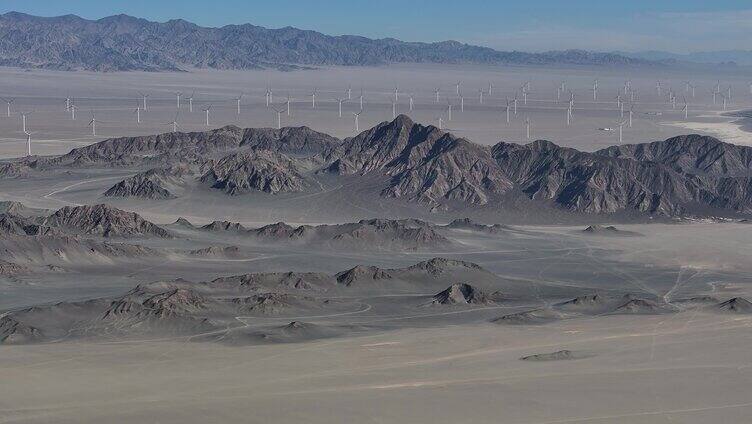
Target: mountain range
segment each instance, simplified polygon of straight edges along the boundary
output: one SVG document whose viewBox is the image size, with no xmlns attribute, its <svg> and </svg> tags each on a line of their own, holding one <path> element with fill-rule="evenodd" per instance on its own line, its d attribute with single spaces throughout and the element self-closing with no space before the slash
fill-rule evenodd
<svg viewBox="0 0 752 424">
<path fill-rule="evenodd" d="M 401 41 L 392 38 L 374 39 L 351 35 L 331 36 L 317 32 L 289 27 L 270 29 L 249 24 L 224 26 L 219 28 L 204 27 L 179 19 L 161 23 L 124 15 L 112 16 L 90 21 L 74 15 L 54 17 L 39 17 L 16 12 L 0 15 L 0 66 L 69 70 L 116 71 L 173 71 L 193 68 L 240 69 L 273 68 L 287 70 L 320 65 L 379 65 L 391 63 L 450 63 L 539 65 L 558 64 L 581 65 L 644 65 L 659 66 L 660 62 L 609 53 L 598 53 L 576 50 L 530 53 L 514 51 L 503 51 L 451 41 L 430 43 Z"/>
<path fill-rule="evenodd" d="M 373 199 L 381 198 L 421 205 L 434 211 L 486 210 L 520 210 L 535 211 L 554 210 L 591 214 L 631 214 L 671 217 L 750 214 L 752 210 L 752 147 L 732 145 L 708 136 L 686 135 L 650 143 L 614 146 L 593 152 L 583 152 L 541 139 L 524 145 L 504 142 L 490 146 L 477 144 L 431 125 L 422 125 L 401 114 L 394 121 L 383 122 L 353 137 L 340 140 L 304 127 L 290 127 L 279 130 L 227 127 L 205 132 L 177 133 L 111 139 L 76 149 L 62 156 L 26 158 L 1 164 L 0 173 L 5 178 L 25 178 L 37 172 L 69 168 L 117 168 L 140 169 L 144 172 L 119 182 L 104 194 L 110 196 L 133 196 L 149 199 L 170 199 L 187 190 L 211 190 L 231 196 L 243 196 L 251 194 L 278 196 L 294 192 L 318 193 L 321 180 L 348 181 L 348 188 L 369 193 Z M 16 171 L 22 168 L 26 170 L 22 177 Z"/>
</svg>

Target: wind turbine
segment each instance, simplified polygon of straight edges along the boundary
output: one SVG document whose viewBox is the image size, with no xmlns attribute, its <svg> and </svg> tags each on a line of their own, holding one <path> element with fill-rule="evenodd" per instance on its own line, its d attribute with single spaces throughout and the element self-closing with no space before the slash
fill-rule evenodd
<svg viewBox="0 0 752 424">
<path fill-rule="evenodd" d="M 479 104 L 483 104 L 483 91 L 481 88 L 479 91 Z"/>
<path fill-rule="evenodd" d="M 32 156 L 31 149 L 31 133 L 27 131 L 24 131 L 24 133 L 27 137 L 27 156 Z"/>
<path fill-rule="evenodd" d="M 572 111 L 572 103 L 570 102 L 567 108 L 566 123 L 567 127 L 571 125 Z"/>
<path fill-rule="evenodd" d="M 394 92 L 394 101 L 397 102 L 398 102 L 398 99 L 399 91 L 398 87 L 395 87 Z"/>
<path fill-rule="evenodd" d="M 180 98 L 183 93 L 179 91 L 177 92 L 175 92 L 176 98 L 176 108 L 179 109 L 180 109 Z"/>
<path fill-rule="evenodd" d="M 98 121 L 96 120 L 95 111 L 92 110 L 92 118 L 89 123 L 88 125 L 92 127 L 92 135 L 95 136 L 96 136 L 96 125 Z"/>
<path fill-rule="evenodd" d="M 71 100 L 70 96 L 67 96 L 65 100 L 66 107 L 66 111 L 68 111 L 70 110 L 70 106 Z"/>
<path fill-rule="evenodd" d="M 447 103 L 448 117 L 448 121 L 451 121 L 452 119 L 452 111 L 453 105 L 449 102 Z"/>
<path fill-rule="evenodd" d="M 76 103 L 72 103 L 70 107 L 71 115 L 71 119 L 74 120 L 75 120 L 75 112 L 77 108 L 78 107 L 74 104 Z"/>
<path fill-rule="evenodd" d="M 175 119 L 174 117 L 173 121 L 163 124 L 166 125 L 172 125 L 172 133 L 177 132 L 178 125 L 177 121 L 177 117 L 178 117 L 179 112 L 180 111 L 176 112 Z"/>
<path fill-rule="evenodd" d="M 149 94 L 141 93 L 143 92 L 137 92 L 142 96 L 143 102 L 143 109 L 144 111 L 148 110 L 147 107 L 147 99 L 149 96 Z"/>
<path fill-rule="evenodd" d="M 362 109 L 357 113 L 353 112 L 354 119 L 355 131 L 356 133 L 359 132 L 359 117 L 362 113 L 363 111 Z"/>
<path fill-rule="evenodd" d="M 619 137 L 618 141 L 620 145 L 622 143 L 622 139 L 623 127 L 627 122 L 628 121 L 621 121 L 618 125 L 619 133 Z"/>
<path fill-rule="evenodd" d="M 347 90 L 347 99 L 350 100 L 351 100 L 351 87 L 352 86 L 348 85 Z"/>
<path fill-rule="evenodd" d="M 137 106 L 133 113 L 135 113 L 137 118 L 137 124 L 140 124 L 140 113 L 141 109 L 140 108 L 140 104 L 137 103 Z"/>
<path fill-rule="evenodd" d="M 22 128 L 24 133 L 25 133 L 27 129 L 26 124 L 27 120 L 27 116 L 33 113 L 33 111 L 28 111 L 30 112 L 23 112 L 20 114 L 22 118 Z"/>
<path fill-rule="evenodd" d="M 193 113 L 193 109 L 192 104 L 195 93 L 195 89 L 191 94 L 191 95 L 192 96 L 188 97 L 189 105 L 189 112 Z"/>
<path fill-rule="evenodd" d="M 462 84 L 458 81 L 456 84 L 456 94 L 459 95 L 460 95 L 460 84 Z"/>
<path fill-rule="evenodd" d="M 513 102 L 514 110 L 514 114 L 516 117 L 517 113 L 517 109 L 518 99 L 516 92 L 515 95 Z"/>
<path fill-rule="evenodd" d="M 272 99 L 272 93 L 271 89 L 267 86 L 265 95 L 266 107 L 268 108 Z"/>
<path fill-rule="evenodd" d="M 440 116 L 436 119 L 438 120 L 438 127 L 441 131 L 443 128 L 443 118 L 444 117 Z"/>
<path fill-rule="evenodd" d="M 210 104 L 205 108 L 203 110 L 205 113 L 205 124 L 207 127 L 210 126 L 209 119 L 210 110 L 212 109 L 212 105 Z"/>
<path fill-rule="evenodd" d="M 438 103 L 439 103 L 439 95 L 440 91 L 439 88 L 436 88 L 435 91 L 435 102 Z"/>
<path fill-rule="evenodd" d="M 597 100 L 598 80 L 596 79 L 593 84 L 593 89 L 592 87 L 593 95 L 593 101 L 597 101 Z"/>
<path fill-rule="evenodd" d="M 506 123 L 509 124 L 510 120 L 510 101 L 507 97 L 506 102 Z"/>
<path fill-rule="evenodd" d="M 10 98 L 6 99 L 4 97 L 3 102 L 4 100 L 7 104 L 7 117 L 10 117 L 11 115 L 11 105 L 14 101 L 15 100 L 14 98 Z"/>
<path fill-rule="evenodd" d="M 394 119 L 396 118 L 397 108 L 397 103 L 394 101 L 392 101 L 392 119 Z"/>
<path fill-rule="evenodd" d="M 462 96 L 461 94 L 459 95 L 460 103 L 461 112 L 464 112 L 464 96 Z"/>
<path fill-rule="evenodd" d="M 277 116 L 277 128 L 278 130 L 281 129 L 281 116 L 283 112 L 284 114 L 284 109 L 278 109 L 277 107 L 273 106 L 270 107 L 276 112 Z"/>
<path fill-rule="evenodd" d="M 243 95 L 241 92 L 234 100 L 236 101 L 237 105 L 237 115 L 240 115 L 241 111 L 241 107 L 240 102 Z"/>
<path fill-rule="evenodd" d="M 286 106 L 287 117 L 291 116 L 291 108 L 290 110 L 291 100 L 289 94 L 287 95 Z"/>
<path fill-rule="evenodd" d="M 315 101 L 316 95 L 316 89 L 314 88 L 311 94 L 312 108 L 313 109 L 315 109 L 315 105 L 316 105 Z"/>
<path fill-rule="evenodd" d="M 413 111 L 414 105 L 414 101 L 413 96 L 414 95 L 410 94 L 409 99 L 409 111 Z"/>
<path fill-rule="evenodd" d="M 492 82 L 489 82 L 488 94 L 489 98 L 492 94 L 493 86 Z"/>
<path fill-rule="evenodd" d="M 335 98 L 334 101 L 338 102 L 339 114 L 338 112 L 340 119 L 342 116 L 342 104 L 348 100 L 346 98 L 340 99 Z"/>
<path fill-rule="evenodd" d="M 363 108 L 363 104 L 364 94 L 362 86 L 361 88 L 359 98 L 360 109 L 362 110 Z"/>
</svg>

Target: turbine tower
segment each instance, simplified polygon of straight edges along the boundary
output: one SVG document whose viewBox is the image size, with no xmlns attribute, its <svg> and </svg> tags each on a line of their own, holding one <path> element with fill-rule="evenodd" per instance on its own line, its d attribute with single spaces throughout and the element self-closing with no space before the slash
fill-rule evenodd
<svg viewBox="0 0 752 424">
<path fill-rule="evenodd" d="M 176 113 L 174 118 L 173 121 L 163 124 L 166 125 L 172 125 L 172 131 L 173 133 L 177 132 L 178 125 L 177 120 L 177 116 L 178 118 L 179 111 Z"/>
<path fill-rule="evenodd" d="M 27 116 L 33 113 L 33 111 L 28 111 L 30 112 L 23 112 L 20 114 L 22 118 L 22 129 L 24 133 L 25 133 L 27 129 L 26 124 L 27 120 Z"/>
<path fill-rule="evenodd" d="M 96 112 L 92 111 L 92 118 L 89 123 L 88 125 L 91 126 L 92 130 L 92 135 L 95 136 L 96 136 L 96 125 L 98 121 L 96 119 L 95 113 Z"/>
<path fill-rule="evenodd" d="M 313 109 L 315 109 L 315 105 L 316 105 L 315 101 L 316 95 L 316 89 L 314 88 L 311 94 L 312 108 Z"/>
<path fill-rule="evenodd" d="M 133 113 L 137 114 L 136 115 L 137 120 L 137 124 L 140 124 L 141 120 L 140 119 L 140 114 L 141 108 L 140 110 L 140 105 L 141 104 L 137 103 L 137 106 Z"/>
<path fill-rule="evenodd" d="M 176 98 L 176 108 L 179 109 L 180 109 L 180 98 L 183 93 L 179 91 L 177 92 L 175 92 Z"/>
<path fill-rule="evenodd" d="M 31 149 L 31 133 L 27 131 L 24 131 L 24 133 L 27 137 L 27 155 L 28 157 L 32 156 Z"/>
<path fill-rule="evenodd" d="M 149 96 L 149 94 L 141 93 L 143 92 L 137 92 L 142 96 L 143 102 L 143 110 L 145 111 L 149 110 L 147 108 L 147 99 Z"/>
<path fill-rule="evenodd" d="M 272 110 L 277 114 L 277 129 L 280 130 L 281 128 L 281 116 L 283 112 L 284 114 L 284 109 L 278 108 L 274 106 L 271 106 Z"/>
<path fill-rule="evenodd" d="M 527 116 L 525 119 L 526 135 L 526 139 L 529 140 L 530 140 L 530 120 Z"/>
<path fill-rule="evenodd" d="M 10 117 L 11 115 L 11 105 L 14 101 L 15 100 L 14 98 L 10 98 L 6 99 L 4 97 L 3 101 L 5 101 L 7 105 L 7 117 Z"/>
<path fill-rule="evenodd" d="M 353 112 L 354 120 L 355 131 L 356 133 L 359 132 L 359 117 L 362 113 L 363 111 L 362 109 L 357 113 Z"/>
<path fill-rule="evenodd" d="M 345 98 L 341 98 L 343 99 L 332 99 L 337 102 L 338 102 L 338 115 L 341 119 L 342 115 L 342 104 L 348 100 Z"/>
<path fill-rule="evenodd" d="M 189 104 L 189 112 L 193 113 L 193 109 L 192 104 L 195 93 L 195 89 L 188 98 Z"/>
<path fill-rule="evenodd" d="M 237 107 L 237 115 L 240 115 L 241 111 L 241 107 L 240 102 L 243 95 L 241 92 L 234 100 L 236 101 Z"/>
<path fill-rule="evenodd" d="M 205 124 L 207 127 L 210 126 L 209 119 L 210 110 L 212 109 L 212 105 L 210 104 L 205 108 L 203 110 L 205 113 Z"/>
</svg>

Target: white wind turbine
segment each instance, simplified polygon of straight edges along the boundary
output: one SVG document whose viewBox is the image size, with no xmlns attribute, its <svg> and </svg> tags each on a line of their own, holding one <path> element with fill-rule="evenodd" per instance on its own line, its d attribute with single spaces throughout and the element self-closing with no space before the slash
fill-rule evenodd
<svg viewBox="0 0 752 424">
<path fill-rule="evenodd" d="M 461 112 L 464 112 L 464 97 L 460 92 L 459 96 L 460 104 L 460 108 Z"/>
<path fill-rule="evenodd" d="M 75 120 L 75 114 L 77 107 L 75 103 L 72 103 L 70 107 L 71 115 L 71 119 L 74 120 Z"/>
<path fill-rule="evenodd" d="M 342 104 L 348 100 L 349 99 L 344 98 L 340 99 L 339 98 L 335 98 L 334 101 L 338 102 L 338 115 L 341 119 L 342 115 Z"/>
<path fill-rule="evenodd" d="M 234 100 L 235 100 L 237 105 L 237 109 L 236 114 L 239 115 L 241 114 L 241 99 L 243 95 L 241 92 Z"/>
<path fill-rule="evenodd" d="M 362 113 L 363 111 L 362 109 L 357 113 L 353 112 L 354 120 L 355 131 L 356 133 L 359 132 L 359 117 Z"/>
<path fill-rule="evenodd" d="M 397 87 L 395 87 L 394 92 L 394 99 L 395 103 L 399 101 L 398 99 L 399 93 L 399 88 Z"/>
<path fill-rule="evenodd" d="M 347 99 L 350 100 L 351 100 L 351 87 L 352 86 L 348 85 L 347 90 Z"/>
<path fill-rule="evenodd" d="M 316 103 L 316 89 L 314 88 L 311 94 L 312 109 L 315 109 Z"/>
<path fill-rule="evenodd" d="M 440 100 L 439 99 L 440 89 L 438 88 L 436 88 L 434 92 L 435 92 L 435 102 L 438 103 L 439 103 Z"/>
<path fill-rule="evenodd" d="M 177 129 L 179 126 L 177 122 L 179 111 L 176 113 L 174 118 L 173 121 L 163 124 L 166 125 L 171 125 L 172 127 L 172 131 L 173 133 L 177 132 Z"/>
<path fill-rule="evenodd" d="M 286 101 L 286 110 L 288 118 L 290 115 L 291 117 L 291 99 L 288 93 Z"/>
<path fill-rule="evenodd" d="M 569 126 L 571 125 L 572 113 L 572 102 L 569 102 L 567 109 L 566 121 L 566 125 Z"/>
<path fill-rule="evenodd" d="M 452 113 L 453 105 L 449 102 L 447 102 L 448 120 L 449 121 L 453 120 L 452 119 Z"/>
<path fill-rule="evenodd" d="M 96 136 L 96 126 L 97 122 L 101 122 L 96 120 L 95 111 L 92 110 L 92 118 L 89 123 L 88 126 L 91 126 L 92 130 L 92 135 L 95 136 Z"/>
<path fill-rule="evenodd" d="M 141 109 L 140 107 L 140 103 L 137 103 L 137 106 L 133 113 L 136 114 L 137 122 L 137 124 L 140 124 L 141 120 L 140 119 L 140 113 Z"/>
<path fill-rule="evenodd" d="M 631 128 L 632 128 L 633 121 L 634 105 L 635 104 L 631 104 L 630 109 L 628 115 L 628 127 Z"/>
<path fill-rule="evenodd" d="M 194 97 L 195 93 L 195 89 L 188 98 L 189 104 L 189 112 L 193 113 L 193 108 L 192 104 Z"/>
<path fill-rule="evenodd" d="M 26 132 L 27 128 L 26 124 L 27 122 L 27 116 L 33 113 L 33 111 L 28 111 L 30 112 L 24 112 L 20 113 L 20 114 L 22 118 L 22 129 L 24 133 Z"/>
<path fill-rule="evenodd" d="M 359 98 L 360 109 L 362 110 L 363 109 L 363 105 L 364 95 L 363 88 L 361 88 Z"/>
<path fill-rule="evenodd" d="M 143 92 L 138 92 L 141 97 L 142 95 L 143 103 L 143 109 L 144 111 L 148 110 L 147 107 L 147 99 L 149 96 L 149 94 L 141 93 Z"/>
<path fill-rule="evenodd" d="M 27 156 L 32 156 L 31 149 L 31 133 L 27 131 L 24 131 L 24 133 L 27 137 Z"/>
<path fill-rule="evenodd" d="M 392 100 L 391 105 L 392 103 L 392 119 L 395 119 L 397 114 L 397 104 L 396 102 Z"/>
<path fill-rule="evenodd" d="M 7 105 L 7 117 L 10 117 L 11 115 L 11 104 L 16 100 L 13 98 L 6 98 L 8 99 L 3 98 L 3 101 L 5 101 Z"/>
<path fill-rule="evenodd" d="M 507 97 L 506 102 L 506 123 L 509 124 L 510 120 L 510 105 L 511 103 L 509 99 Z"/>
<path fill-rule="evenodd" d="M 517 95 L 515 92 L 515 96 L 513 100 L 514 112 L 515 117 L 517 115 L 517 111 L 518 99 Z"/>
<path fill-rule="evenodd" d="M 180 109 L 180 99 L 183 93 L 179 91 L 177 92 L 175 92 L 176 98 L 176 108 L 179 109 Z"/>
<path fill-rule="evenodd" d="M 206 108 L 202 109 L 205 113 L 205 124 L 207 127 L 210 126 L 209 118 L 210 112 L 211 108 L 212 110 L 212 106 L 210 103 Z"/>
<path fill-rule="evenodd" d="M 480 89 L 479 92 L 479 104 L 483 104 L 483 94 L 484 94 L 482 89 Z"/>
<path fill-rule="evenodd" d="M 71 99 L 70 96 L 67 96 L 65 100 L 66 110 L 66 112 L 70 110 Z"/>
<path fill-rule="evenodd" d="M 278 108 L 272 105 L 271 107 L 273 111 L 277 114 L 277 128 L 278 130 L 281 129 L 281 116 L 284 112 L 284 109 L 280 108 Z"/>
<path fill-rule="evenodd" d="M 493 87 L 493 83 L 491 82 L 489 82 L 488 89 L 488 96 L 490 97 L 492 95 Z"/>
<path fill-rule="evenodd" d="M 593 84 L 592 90 L 593 92 L 593 101 L 597 101 L 598 82 L 598 79 L 596 79 Z"/>
<path fill-rule="evenodd" d="M 459 95 L 460 95 L 460 84 L 462 84 L 458 81 L 456 84 L 456 94 Z"/>
<path fill-rule="evenodd" d="M 627 122 L 628 121 L 621 121 L 618 125 L 618 141 L 620 145 L 622 143 L 622 139 L 623 127 Z"/>
<path fill-rule="evenodd" d="M 409 111 L 413 111 L 414 105 L 414 99 L 412 94 L 410 94 L 409 97 Z"/>
<path fill-rule="evenodd" d="M 272 102 L 272 93 L 271 89 L 267 86 L 265 94 L 265 100 L 267 109 L 270 105 L 271 100 Z"/>
</svg>

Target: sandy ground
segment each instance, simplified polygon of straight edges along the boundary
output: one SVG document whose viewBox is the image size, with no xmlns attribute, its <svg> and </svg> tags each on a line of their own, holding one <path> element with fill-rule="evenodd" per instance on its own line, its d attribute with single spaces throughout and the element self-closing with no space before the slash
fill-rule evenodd
<svg viewBox="0 0 752 424">
<path fill-rule="evenodd" d="M 673 316 L 609 317 L 568 321 L 545 326 L 501 327 L 490 324 L 429 329 L 405 329 L 378 335 L 295 344 L 230 349 L 210 344 L 163 342 L 83 344 L 5 347 L 0 362 L 0 423 L 143 422 L 147 423 L 226 422 L 305 422 L 454 423 L 458 422 L 539 424 L 568 423 L 744 423 L 752 411 L 752 361 L 748 355 L 751 317 L 687 313 Z M 583 354 L 583 359 L 542 362 L 520 361 L 521 356 L 556 351 L 566 349 Z"/>
</svg>

